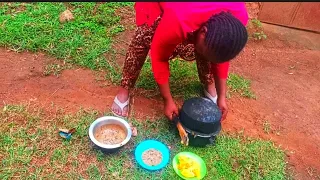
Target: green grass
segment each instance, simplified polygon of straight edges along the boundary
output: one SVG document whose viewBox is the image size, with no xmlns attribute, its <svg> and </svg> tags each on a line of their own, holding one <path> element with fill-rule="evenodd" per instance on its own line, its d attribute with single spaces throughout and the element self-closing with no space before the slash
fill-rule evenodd
<svg viewBox="0 0 320 180">
<path fill-rule="evenodd" d="M 229 88 L 229 92 L 233 93 L 234 92 L 239 93 L 241 96 L 249 98 L 256 99 L 256 97 L 254 93 L 252 92 L 251 87 L 251 82 L 249 79 L 245 79 L 245 78 L 236 74 L 230 73 L 227 82 L 227 84 Z"/>
<path fill-rule="evenodd" d="M 53 74 L 53 75 L 58 76 L 60 75 L 63 70 L 72 68 L 73 67 L 69 64 L 64 65 L 56 64 L 52 63 L 54 64 L 47 64 L 44 68 L 44 72 L 42 73 L 46 76 Z"/>
<path fill-rule="evenodd" d="M 179 144 L 179 137 L 175 127 L 170 124 L 164 119 L 159 119 L 155 121 L 148 121 L 141 122 L 134 120 L 130 122 L 138 128 L 138 136 L 133 138 L 126 147 L 116 154 L 109 155 L 105 155 L 99 151 L 94 150 L 90 147 L 87 134 L 88 127 L 99 115 L 98 111 L 81 109 L 77 114 L 65 114 L 61 111 L 48 117 L 44 111 L 26 106 L 18 105 L 7 105 L 0 112 L 1 133 L 0 136 L 0 179 L 9 179 L 13 178 L 24 179 L 55 179 L 53 178 L 64 179 L 68 178 L 75 179 L 135 179 L 179 179 L 173 170 L 171 162 L 166 168 L 159 172 L 150 173 L 138 167 L 135 163 L 133 156 L 134 147 L 140 142 L 145 139 L 158 139 L 171 147 L 171 160 L 176 153 L 183 151 L 190 151 L 195 153 L 202 157 L 205 161 L 208 169 L 208 173 L 205 179 L 285 179 L 287 175 L 285 172 L 286 165 L 284 152 L 274 146 L 272 142 L 255 139 L 246 138 L 237 134 L 230 135 L 222 133 L 218 138 L 216 146 L 210 146 L 204 149 L 200 148 L 184 147 Z M 58 136 L 58 128 L 70 128 L 75 127 L 77 131 L 69 142 L 64 140 Z"/>
<path fill-rule="evenodd" d="M 193 62 L 188 62 L 177 59 L 175 60 L 170 62 L 170 81 L 171 91 L 174 96 L 179 97 L 189 98 L 191 97 L 198 96 L 200 95 L 202 86 L 198 78 L 196 64 Z M 157 89 L 157 86 L 153 77 L 153 74 L 151 70 L 151 63 L 149 58 L 144 65 L 137 83 L 137 87 L 146 89 L 150 90 L 155 89 Z"/>
<path fill-rule="evenodd" d="M 122 31 L 124 26 L 118 24 L 121 18 L 115 14 L 115 10 L 120 7 L 130 5 L 133 3 L 116 3 L 110 2 L 101 4 L 94 15 L 93 11 L 96 3 L 79 3 L 73 2 L 69 4 L 75 19 L 71 22 L 60 24 L 59 19 L 60 13 L 67 9 L 63 3 L 52 3 L 44 2 L 42 3 L 10 3 L 2 3 L 0 10 L 0 22 L 2 22 L 0 26 L 0 46 L 5 46 L 18 52 L 26 50 L 31 51 L 43 51 L 57 58 L 86 67 L 93 69 L 106 68 L 106 60 L 102 54 L 110 51 L 112 40 L 112 36 Z M 25 10 L 16 12 L 22 8 Z"/>
<path fill-rule="evenodd" d="M 264 33 L 261 21 L 257 19 L 251 19 L 249 22 L 249 23 L 248 27 L 251 28 L 249 27 L 253 28 L 254 31 L 252 33 L 249 37 L 249 39 L 251 38 L 257 41 L 259 41 L 267 39 L 267 35 Z"/>
<path fill-rule="evenodd" d="M 195 62 L 189 62 L 177 59 L 170 62 L 170 75 L 171 73 L 170 82 L 171 90 L 173 95 L 177 97 L 182 97 L 186 99 L 192 97 L 198 96 L 202 94 L 202 85 L 199 80 L 198 75 L 196 64 Z M 251 81 L 243 77 L 233 73 L 229 73 L 229 76 L 227 82 L 228 87 L 230 93 L 239 93 L 241 96 L 254 99 L 256 98 L 255 94 L 251 91 Z M 153 89 L 157 89 L 157 86 L 154 80 L 153 75 L 151 69 L 151 63 L 149 58 L 144 65 L 139 78 L 137 82 L 137 87 L 151 90 Z"/>
</svg>

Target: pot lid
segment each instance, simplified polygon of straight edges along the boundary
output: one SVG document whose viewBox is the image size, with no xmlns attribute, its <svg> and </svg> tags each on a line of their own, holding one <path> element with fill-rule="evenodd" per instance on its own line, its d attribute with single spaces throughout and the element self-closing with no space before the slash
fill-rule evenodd
<svg viewBox="0 0 320 180">
<path fill-rule="evenodd" d="M 222 114 L 221 116 L 221 111 L 216 104 L 209 99 L 208 98 L 198 97 L 194 97 L 196 98 L 191 98 L 185 101 L 182 107 L 182 111 L 190 118 L 194 120 L 203 122 L 208 123 L 214 123 L 220 121 Z"/>
</svg>

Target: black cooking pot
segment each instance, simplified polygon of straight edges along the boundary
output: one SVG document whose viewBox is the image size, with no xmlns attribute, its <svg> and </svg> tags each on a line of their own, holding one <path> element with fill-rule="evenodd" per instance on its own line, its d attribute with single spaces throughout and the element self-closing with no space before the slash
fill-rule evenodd
<svg viewBox="0 0 320 180">
<path fill-rule="evenodd" d="M 181 124 L 184 128 L 188 134 L 189 140 L 189 145 L 192 146 L 203 147 L 209 144 L 214 144 L 216 136 L 221 130 L 221 124 L 220 120 L 222 115 L 220 110 L 216 104 L 207 98 L 199 97 L 195 97 L 185 101 L 182 107 L 178 118 Z"/>
</svg>

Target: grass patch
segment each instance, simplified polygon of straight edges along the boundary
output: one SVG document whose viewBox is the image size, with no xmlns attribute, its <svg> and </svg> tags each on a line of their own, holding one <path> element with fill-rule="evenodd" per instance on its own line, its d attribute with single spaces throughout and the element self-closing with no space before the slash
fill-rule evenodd
<svg viewBox="0 0 320 180">
<path fill-rule="evenodd" d="M 255 94 L 251 91 L 251 81 L 241 76 L 231 73 L 230 72 L 227 82 L 227 84 L 229 88 L 229 92 L 233 93 L 234 92 L 239 93 L 241 96 L 249 98 L 256 99 L 256 98 Z"/>
<path fill-rule="evenodd" d="M 249 22 L 248 28 L 252 28 L 253 29 L 249 31 L 253 31 L 251 35 L 250 34 L 249 39 L 252 39 L 256 41 L 259 41 L 267 39 L 267 35 L 264 33 L 261 21 L 257 19 L 251 19 Z"/>
<path fill-rule="evenodd" d="M 69 64 L 62 65 L 58 64 L 49 64 L 45 66 L 43 74 L 46 76 L 48 76 L 52 74 L 56 76 L 59 76 L 63 70 L 68 69 L 70 69 L 72 66 Z"/>
<path fill-rule="evenodd" d="M 199 96 L 202 92 L 202 85 L 199 80 L 198 75 L 196 64 L 195 62 L 189 62 L 177 59 L 170 62 L 170 72 L 171 76 L 170 79 L 171 91 L 174 96 L 178 97 L 182 97 L 186 99 L 192 97 Z M 251 84 L 250 80 L 244 78 L 244 77 L 237 75 L 233 73 L 229 73 L 229 76 L 227 82 L 228 87 L 230 93 L 239 93 L 241 96 L 254 99 L 256 98 L 255 94 L 251 90 Z M 152 73 L 151 68 L 151 63 L 149 58 L 145 63 L 142 70 L 139 78 L 137 82 L 137 87 L 151 90 L 154 89 L 158 89 Z"/>
<path fill-rule="evenodd" d="M 171 73 L 170 80 L 171 91 L 174 97 L 182 97 L 186 99 L 195 96 L 199 96 L 202 86 L 198 79 L 196 64 L 193 62 L 188 62 L 177 59 L 170 62 L 170 75 Z M 149 58 L 145 63 L 142 70 L 137 83 L 137 87 L 146 89 L 150 90 L 157 89 L 157 85 L 154 79 L 153 74 L 151 70 L 151 63 Z"/>
<path fill-rule="evenodd" d="M 97 118 L 99 113 L 93 110 L 81 110 L 75 114 L 68 114 L 60 113 L 56 114 L 51 117 L 47 116 L 40 110 L 34 110 L 27 106 L 7 105 L 0 111 L 0 120 L 2 125 L 0 128 L 0 155 L 1 159 L 0 170 L 0 179 L 7 179 L 15 178 L 22 179 L 42 179 L 47 178 L 51 179 L 55 178 L 62 179 L 70 178 L 75 179 L 128 179 L 132 180 L 137 179 L 179 179 L 173 170 L 171 162 L 165 169 L 159 172 L 150 173 L 138 167 L 135 163 L 133 156 L 134 147 L 140 142 L 145 139 L 158 139 L 171 147 L 171 160 L 176 153 L 183 151 L 190 151 L 195 153 L 204 158 L 208 169 L 208 173 L 205 179 L 286 179 L 284 152 L 274 146 L 273 142 L 247 138 L 242 136 L 222 134 L 218 137 L 216 146 L 211 146 L 204 149 L 200 148 L 182 147 L 179 143 L 179 137 L 175 127 L 170 124 L 164 119 L 160 119 L 156 121 L 148 121 L 141 122 L 134 120 L 130 120 L 138 129 L 138 136 L 132 139 L 126 147 L 116 154 L 109 155 L 105 155 L 98 151 L 92 150 L 89 145 L 87 131 L 90 124 Z M 62 140 L 57 133 L 59 128 L 68 128 L 75 127 L 77 130 L 70 141 Z"/>
<path fill-rule="evenodd" d="M 59 14 L 67 9 L 64 3 L 56 3 L 42 2 L 40 3 L 2 3 L 0 10 L 0 41 L 0 46 L 5 46 L 19 52 L 24 50 L 33 51 L 43 51 L 59 59 L 63 59 L 67 62 L 75 63 L 88 68 L 93 69 L 106 68 L 106 60 L 102 54 L 110 51 L 112 39 L 112 36 L 122 31 L 121 25 L 119 25 L 120 17 L 115 14 L 117 8 L 125 6 L 132 5 L 132 3 L 120 3 L 110 2 L 104 3 L 98 6 L 96 13 L 94 13 L 96 2 L 76 2 L 68 3 L 75 18 L 73 21 L 61 24 L 59 21 Z"/>
</svg>

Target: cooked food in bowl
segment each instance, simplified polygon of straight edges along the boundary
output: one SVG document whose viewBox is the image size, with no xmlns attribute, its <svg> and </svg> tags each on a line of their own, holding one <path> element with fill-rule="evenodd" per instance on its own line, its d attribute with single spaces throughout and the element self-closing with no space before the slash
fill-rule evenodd
<svg viewBox="0 0 320 180">
<path fill-rule="evenodd" d="M 120 125 L 114 124 L 106 124 L 97 128 L 97 129 L 94 134 L 94 137 L 100 142 L 104 144 L 112 145 L 121 143 L 125 139 L 127 135 L 125 131 Z"/>
<path fill-rule="evenodd" d="M 151 148 L 151 149 L 145 151 L 142 155 L 142 159 L 144 163 L 150 166 L 155 166 L 159 165 L 162 161 L 162 156 L 161 152 L 155 149 Z"/>
<path fill-rule="evenodd" d="M 91 124 L 88 131 L 91 144 L 93 148 L 100 150 L 105 153 L 112 153 L 117 151 L 121 148 L 128 143 L 131 137 L 132 133 L 130 126 L 127 121 L 123 119 L 118 117 L 112 116 L 104 116 L 97 119 L 93 122 Z"/>
</svg>

